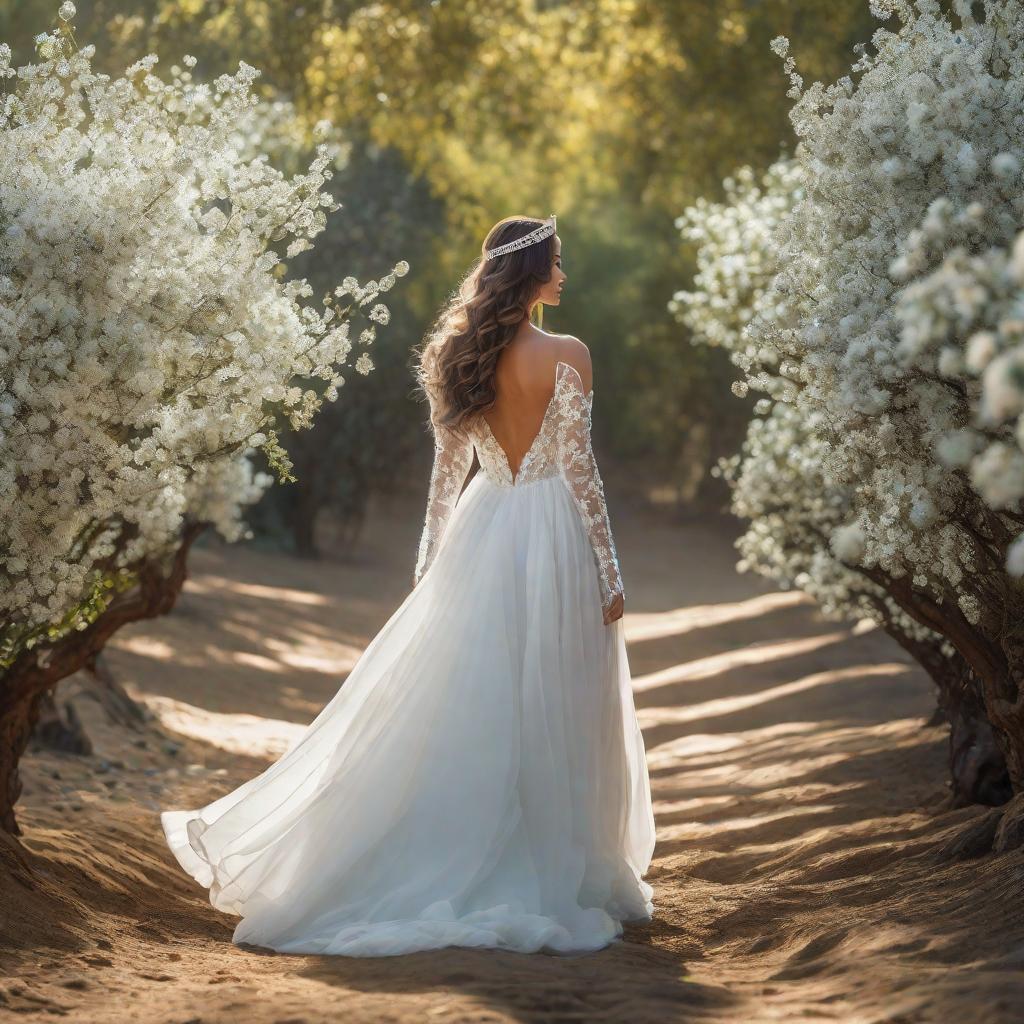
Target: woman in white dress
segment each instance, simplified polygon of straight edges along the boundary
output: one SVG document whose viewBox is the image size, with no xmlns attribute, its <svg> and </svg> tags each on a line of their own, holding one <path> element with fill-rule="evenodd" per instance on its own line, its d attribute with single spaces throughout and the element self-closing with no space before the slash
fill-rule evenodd
<svg viewBox="0 0 1024 1024">
<path fill-rule="evenodd" d="M 162 812 L 164 835 L 181 866 L 208 890 L 212 906 L 240 917 L 232 941 L 293 953 L 382 956 L 449 946 L 484 946 L 524 952 L 579 953 L 603 948 L 623 934 L 622 921 L 650 919 L 652 887 L 643 879 L 654 849 L 654 824 L 644 746 L 635 713 L 622 621 L 624 589 L 590 436 L 592 398 L 590 353 L 576 338 L 546 334 L 529 322 L 535 303 L 558 304 L 565 276 L 554 218 L 507 217 L 488 232 L 481 259 L 442 313 L 419 354 L 418 378 L 429 400 L 435 455 L 413 589 L 366 649 L 339 690 L 289 751 L 257 777 L 201 809 Z M 463 490 L 475 449 L 481 468 Z"/>
</svg>

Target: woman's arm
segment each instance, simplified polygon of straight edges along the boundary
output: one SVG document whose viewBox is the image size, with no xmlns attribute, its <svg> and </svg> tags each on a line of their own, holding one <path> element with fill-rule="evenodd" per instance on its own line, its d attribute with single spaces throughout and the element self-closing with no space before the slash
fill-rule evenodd
<svg viewBox="0 0 1024 1024">
<path fill-rule="evenodd" d="M 417 584 L 432 562 L 448 522 L 456 504 L 473 459 L 473 446 L 470 440 L 437 422 L 436 407 L 431 402 L 431 422 L 434 435 L 434 460 L 430 480 L 424 526 L 421 536 L 414 575 L 414 585 Z"/>
<path fill-rule="evenodd" d="M 556 369 L 556 385 L 555 400 L 558 406 L 558 424 L 559 462 L 562 476 L 578 507 L 589 537 L 597 566 L 603 608 L 607 614 L 613 603 L 620 605 L 624 599 L 624 590 L 618 558 L 608 515 L 603 485 L 591 444 L 591 421 L 593 390 L 585 391 L 582 377 L 579 371 L 569 363 L 559 362 Z"/>
</svg>

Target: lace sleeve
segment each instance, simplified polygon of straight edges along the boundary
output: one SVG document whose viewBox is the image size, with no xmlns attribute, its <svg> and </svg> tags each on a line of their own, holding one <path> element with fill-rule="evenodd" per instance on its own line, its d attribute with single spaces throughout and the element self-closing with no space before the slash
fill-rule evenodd
<svg viewBox="0 0 1024 1024">
<path fill-rule="evenodd" d="M 579 509 L 593 549 L 598 572 L 603 607 L 607 608 L 614 595 L 624 593 L 619 564 L 608 515 L 603 486 L 591 445 L 591 421 L 593 390 L 585 394 L 581 377 L 573 366 L 559 361 L 556 372 L 556 400 L 558 408 L 558 452 L 560 472 Z"/>
<path fill-rule="evenodd" d="M 434 458 L 428 493 L 425 521 L 419 545 L 414 577 L 417 584 L 432 562 L 447 524 L 456 504 L 473 459 L 473 446 L 471 441 L 437 422 L 433 401 L 431 407 L 431 421 L 434 437 Z"/>
</svg>

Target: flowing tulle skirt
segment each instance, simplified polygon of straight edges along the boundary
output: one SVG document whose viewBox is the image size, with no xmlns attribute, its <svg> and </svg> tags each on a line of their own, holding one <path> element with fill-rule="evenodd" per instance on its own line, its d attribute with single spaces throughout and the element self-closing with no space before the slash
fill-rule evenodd
<svg viewBox="0 0 1024 1024">
<path fill-rule="evenodd" d="M 478 473 L 462 495 L 428 570 L 360 657 L 345 683 L 292 748 L 264 772 L 205 808 L 161 814 L 168 844 L 183 868 L 208 890 L 213 907 L 241 916 L 232 939 L 285 952 L 377 956 L 448 946 L 486 946 L 518 951 L 582 952 L 601 948 L 622 934 L 622 920 L 650 919 L 652 887 L 643 880 L 654 847 L 654 826 L 643 740 L 636 720 L 622 621 L 604 626 L 592 552 L 577 509 L 558 476 L 502 488 Z"/>
</svg>

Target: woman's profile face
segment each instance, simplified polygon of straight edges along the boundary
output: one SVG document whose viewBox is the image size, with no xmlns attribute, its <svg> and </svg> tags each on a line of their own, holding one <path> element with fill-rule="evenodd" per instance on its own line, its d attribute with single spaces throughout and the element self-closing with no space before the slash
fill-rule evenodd
<svg viewBox="0 0 1024 1024">
<path fill-rule="evenodd" d="M 541 286 L 538 296 L 538 301 L 546 305 L 556 306 L 560 304 L 561 291 L 567 276 L 562 269 L 561 248 L 561 242 L 557 233 L 554 237 L 554 253 L 552 263 L 550 280 Z"/>
</svg>

